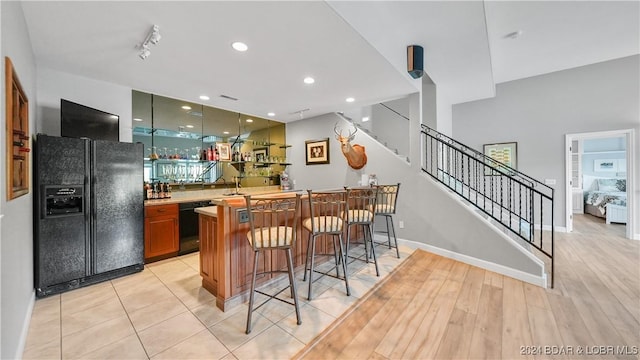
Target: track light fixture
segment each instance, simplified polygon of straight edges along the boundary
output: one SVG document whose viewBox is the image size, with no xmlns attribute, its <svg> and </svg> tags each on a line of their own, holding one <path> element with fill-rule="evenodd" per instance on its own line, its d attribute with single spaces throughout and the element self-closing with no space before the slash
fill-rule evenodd
<svg viewBox="0 0 640 360">
<path fill-rule="evenodd" d="M 159 31 L 159 26 L 153 25 L 151 29 L 147 35 L 144 41 L 140 46 L 140 50 L 139 57 L 144 60 L 151 54 L 149 44 L 157 45 L 161 38 Z"/>
</svg>

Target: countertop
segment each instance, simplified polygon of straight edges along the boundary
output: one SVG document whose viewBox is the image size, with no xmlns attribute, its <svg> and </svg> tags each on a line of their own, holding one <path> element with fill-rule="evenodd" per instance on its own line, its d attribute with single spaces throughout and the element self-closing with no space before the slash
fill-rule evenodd
<svg viewBox="0 0 640 360">
<path fill-rule="evenodd" d="M 208 207 L 204 207 L 196 208 L 193 210 L 197 213 L 205 215 L 212 217 L 217 217 L 217 206 L 210 206 Z"/>
<path fill-rule="evenodd" d="M 252 187 L 240 188 L 239 191 L 242 195 L 223 195 L 230 193 L 235 192 L 235 189 L 213 189 L 199 190 L 177 191 L 172 192 L 172 198 L 166 199 L 161 199 L 145 200 L 144 203 L 145 206 L 161 205 L 179 203 L 198 201 L 211 201 L 212 204 L 218 205 L 229 206 L 232 202 L 235 206 L 239 200 L 244 201 L 244 195 L 252 195 L 278 193 L 284 192 L 277 186 L 265 186 L 263 187 Z"/>
</svg>

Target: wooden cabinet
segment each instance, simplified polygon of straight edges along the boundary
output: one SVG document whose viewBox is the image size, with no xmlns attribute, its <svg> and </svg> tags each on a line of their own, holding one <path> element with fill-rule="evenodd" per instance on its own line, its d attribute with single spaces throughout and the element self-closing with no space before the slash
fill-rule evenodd
<svg viewBox="0 0 640 360">
<path fill-rule="evenodd" d="M 219 275 L 215 265 L 217 265 L 218 261 L 213 255 L 214 250 L 216 246 L 217 218 L 212 216 L 208 216 L 200 214 L 199 219 L 200 249 L 200 274 L 203 279 L 203 287 L 211 290 L 217 288 Z"/>
<path fill-rule="evenodd" d="M 165 205 L 149 206 L 145 207 L 145 262 L 150 262 L 177 255 L 179 248 L 179 233 L 178 210 L 178 204 L 169 204 Z"/>
</svg>

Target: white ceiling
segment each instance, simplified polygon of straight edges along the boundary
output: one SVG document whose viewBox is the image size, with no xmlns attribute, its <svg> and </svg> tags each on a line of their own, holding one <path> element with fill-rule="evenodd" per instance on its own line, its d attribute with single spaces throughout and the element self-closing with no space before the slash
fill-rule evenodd
<svg viewBox="0 0 640 360">
<path fill-rule="evenodd" d="M 401 97 L 417 90 L 420 80 L 411 80 L 406 71 L 406 45 L 421 44 L 425 50 L 425 70 L 452 104 L 494 96 L 496 83 L 513 80 L 640 53 L 639 1 L 616 2 L 502 1 L 497 2 L 463 1 L 344 1 L 179 2 L 175 1 L 117 2 L 71 1 L 27 1 L 22 3 L 36 60 L 39 66 L 127 86 L 139 90 L 263 117 L 269 112 L 276 112 L 276 119 L 286 122 L 301 119 L 297 111 L 305 109 L 304 118 Z M 151 55 L 144 61 L 138 57 L 138 47 L 153 24 L 159 25 L 163 40 L 151 48 Z M 229 46 L 234 40 L 248 43 L 249 51 L 240 54 Z M 518 39 L 504 39 L 505 34 L 519 30 L 523 33 Z M 301 80 L 310 75 L 316 78 L 316 84 L 306 86 Z M 201 94 L 208 94 L 212 99 L 205 102 L 198 99 Z M 239 98 L 235 101 L 219 98 L 221 94 Z M 350 95 L 357 100 L 352 105 L 344 102 Z"/>
</svg>

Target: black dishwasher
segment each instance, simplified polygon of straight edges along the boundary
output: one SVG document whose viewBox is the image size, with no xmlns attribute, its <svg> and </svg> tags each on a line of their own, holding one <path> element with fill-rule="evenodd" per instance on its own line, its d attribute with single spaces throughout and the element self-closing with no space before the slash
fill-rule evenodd
<svg viewBox="0 0 640 360">
<path fill-rule="evenodd" d="M 179 203 L 179 210 L 179 255 L 181 255 L 197 251 L 199 250 L 199 231 L 198 214 L 193 210 L 196 208 L 210 206 L 210 201 L 197 201 L 195 202 Z"/>
</svg>

